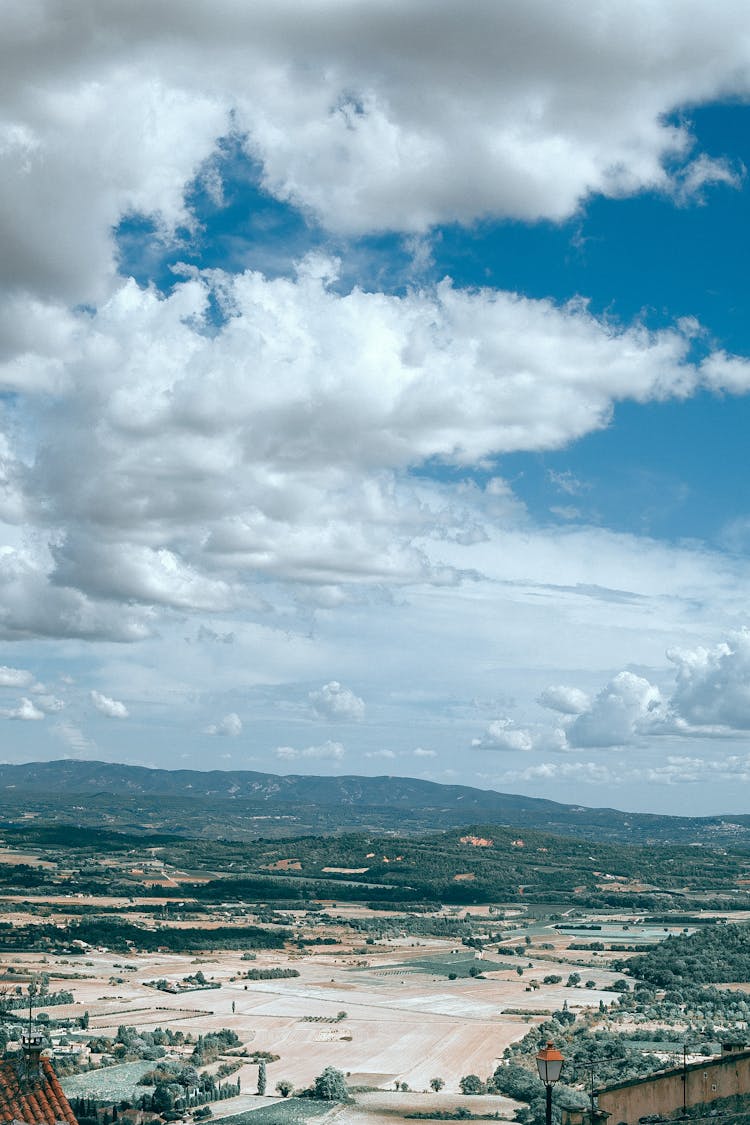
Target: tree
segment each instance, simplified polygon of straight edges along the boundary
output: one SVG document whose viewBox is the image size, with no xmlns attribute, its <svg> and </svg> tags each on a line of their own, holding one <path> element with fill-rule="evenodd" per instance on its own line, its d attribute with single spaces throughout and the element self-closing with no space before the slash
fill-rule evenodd
<svg viewBox="0 0 750 1125">
<path fill-rule="evenodd" d="M 441 1091 L 444 1088 L 445 1084 L 444 1080 L 440 1077 L 435 1077 L 430 1080 L 430 1086 L 436 1093 Z"/>
<path fill-rule="evenodd" d="M 266 1065 L 265 1060 L 261 1059 L 258 1064 L 258 1079 L 257 1092 L 259 1096 L 263 1096 L 265 1094 L 267 1082 L 266 1071 Z"/>
<path fill-rule="evenodd" d="M 173 1109 L 174 1103 L 171 1093 L 166 1084 L 160 1084 L 155 1087 L 152 1099 L 152 1107 L 156 1112 L 161 1113 L 169 1112 Z"/>
<path fill-rule="evenodd" d="M 337 1101 L 347 1101 L 349 1096 L 344 1076 L 341 1071 L 331 1066 L 325 1068 L 321 1074 L 314 1079 L 313 1096 L 322 1100 Z"/>
<path fill-rule="evenodd" d="M 486 1089 L 485 1085 L 477 1075 L 471 1074 L 461 1078 L 459 1083 L 461 1091 L 464 1095 L 478 1095 L 484 1093 Z"/>
<path fill-rule="evenodd" d="M 285 1099 L 293 1090 L 293 1084 L 290 1080 L 282 1079 L 276 1083 L 275 1090 Z"/>
<path fill-rule="evenodd" d="M 577 972 L 573 972 L 569 974 L 566 984 L 566 987 L 576 987 L 580 983 L 581 979 L 581 975 Z"/>
<path fill-rule="evenodd" d="M 185 1088 L 196 1087 L 199 1085 L 200 1079 L 198 1072 L 194 1066 L 188 1064 L 182 1067 L 179 1072 L 176 1079 L 179 1084 Z"/>
</svg>

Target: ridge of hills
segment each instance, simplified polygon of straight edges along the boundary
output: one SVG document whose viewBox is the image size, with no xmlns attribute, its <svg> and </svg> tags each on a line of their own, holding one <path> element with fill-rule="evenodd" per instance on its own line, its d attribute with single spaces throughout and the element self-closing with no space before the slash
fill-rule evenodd
<svg viewBox="0 0 750 1125">
<path fill-rule="evenodd" d="M 329 834 L 360 829 L 409 834 L 448 829 L 483 822 L 622 843 L 670 842 L 721 845 L 750 843 L 750 815 L 688 817 L 626 812 L 612 808 L 592 808 L 519 795 L 403 777 L 283 775 L 253 771 L 171 770 L 102 762 L 65 759 L 56 761 L 0 765 L 0 792 L 6 819 L 33 814 L 47 821 L 133 830 L 174 832 L 191 836 L 243 838 L 300 836 L 311 833 Z"/>
</svg>

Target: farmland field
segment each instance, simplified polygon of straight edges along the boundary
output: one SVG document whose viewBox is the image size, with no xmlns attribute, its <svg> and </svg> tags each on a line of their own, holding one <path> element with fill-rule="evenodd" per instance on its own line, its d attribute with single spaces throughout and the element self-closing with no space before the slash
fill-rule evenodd
<svg viewBox="0 0 750 1125">
<path fill-rule="evenodd" d="M 75 1002 L 47 1010 L 56 1020 L 87 1014 L 89 1034 L 113 1038 L 123 1026 L 145 1031 L 168 1027 L 196 1038 L 225 1027 L 237 1033 L 244 1050 L 278 1056 L 267 1064 L 269 1095 L 281 1078 L 300 1088 L 308 1086 L 327 1065 L 341 1069 L 351 1086 L 380 1089 L 381 1102 L 375 1093 L 358 1095 L 359 1110 L 342 1110 L 336 1120 L 363 1120 L 386 1112 L 389 1121 L 415 1097 L 450 1110 L 460 1095 L 459 1081 L 464 1074 L 491 1075 L 507 1047 L 564 1004 L 572 1011 L 595 1010 L 616 1000 L 611 987 L 616 976 L 605 958 L 587 969 L 590 988 L 568 987 L 565 981 L 581 955 L 565 948 L 578 935 L 535 921 L 534 936 L 519 956 L 489 956 L 455 945 L 455 939 L 415 937 L 406 933 L 366 946 L 331 909 L 335 946 L 255 952 L 252 970 L 295 968 L 299 977 L 247 980 L 248 963 L 238 951 L 216 951 L 198 956 L 161 952 L 124 955 L 91 948 L 75 959 L 51 954 L 4 955 L 2 968 L 27 976 L 43 969 L 54 983 L 56 970 L 67 976 L 65 984 Z M 67 1093 L 132 1098 L 138 1077 L 153 1064 L 141 1061 L 66 1078 Z M 255 1097 L 258 1069 L 254 1062 L 240 1060 L 241 1095 L 213 1105 L 214 1117 L 231 1116 L 240 1108 L 255 1115 L 259 1100 Z M 178 982 L 199 969 L 216 988 L 179 994 L 147 988 L 146 981 Z M 511 1114 L 507 1100 L 494 1097 L 492 1110 Z M 430 1081 L 439 1076 L 446 1085 L 439 1094 L 430 1093 Z M 300 933 L 301 917 L 289 914 L 288 921 Z M 478 926 L 486 925 L 487 911 L 476 910 Z M 69 979 L 72 965 L 80 979 Z M 549 974 L 560 979 L 544 984 Z"/>
<path fill-rule="evenodd" d="M 398 864 L 434 862 L 433 887 L 441 880 L 449 895 L 475 894 L 473 879 L 456 882 L 449 872 L 489 879 L 488 870 L 503 870 L 502 856 L 536 878 L 557 850 L 560 867 L 572 862 L 578 872 L 598 861 L 579 843 L 497 832 L 498 856 L 487 836 L 438 841 L 442 851 L 384 840 L 376 854 L 367 839 L 297 840 L 288 848 L 259 843 L 253 855 L 233 843 L 169 841 L 141 846 L 136 837 L 74 835 L 47 849 L 40 828 L 26 866 L 3 865 L 15 882 L 0 890 L 0 994 L 13 999 L 13 1013 L 31 986 L 36 1025 L 45 1031 L 69 1096 L 146 1106 L 155 1088 L 138 1080 L 163 1062 L 162 1086 L 211 1088 L 211 1116 L 233 1125 L 293 1124 L 321 1114 L 337 1125 L 405 1122 L 408 1114 L 470 1112 L 512 1120 L 518 1104 L 498 1093 L 462 1093 L 462 1079 L 475 1075 L 481 1087 L 524 1041 L 525 1052 L 538 1050 L 540 1024 L 562 1038 L 572 1023 L 578 1029 L 624 1027 L 645 1058 L 662 1023 L 637 1021 L 621 1003 L 630 990 L 623 965 L 669 938 L 689 940 L 706 927 L 720 934 L 721 910 L 648 913 L 643 909 L 586 907 L 575 889 L 550 901 L 526 901 L 521 892 L 509 901 L 400 901 L 412 892 Z M 336 1105 L 278 1095 L 277 1082 L 289 1093 L 304 1092 L 328 1066 L 342 1073 L 355 1099 Z M 331 873 L 360 876 L 364 869 L 345 859 L 361 857 L 369 863 L 381 856 L 383 883 L 331 882 Z M 325 881 L 303 883 L 296 873 L 304 863 L 310 871 L 327 871 Z M 11 1050 L 22 1026 L 19 1016 L 5 1016 Z M 664 1059 L 680 1037 L 672 1032 L 660 1040 Z M 258 1094 L 260 1060 L 265 1061 L 266 1089 Z M 737 1004 L 745 1003 L 740 977 L 735 975 Z M 24 859 L 22 844 L 14 841 L 12 860 Z M 200 1045 L 224 1036 L 207 1054 Z M 700 873 L 713 862 L 700 852 Z M 380 901 L 366 901 L 375 885 Z M 732 922 L 747 917 L 734 909 Z"/>
</svg>

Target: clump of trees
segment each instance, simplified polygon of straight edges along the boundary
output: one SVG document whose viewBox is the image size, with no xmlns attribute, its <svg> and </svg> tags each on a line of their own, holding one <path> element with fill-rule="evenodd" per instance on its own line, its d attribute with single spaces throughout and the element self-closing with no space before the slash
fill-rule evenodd
<svg viewBox="0 0 750 1125">
<path fill-rule="evenodd" d="M 191 1057 L 191 1061 L 194 1066 L 201 1066 L 216 1061 L 220 1054 L 224 1053 L 228 1048 L 239 1046 L 241 1042 L 237 1034 L 233 1030 L 224 1028 L 218 1031 L 199 1036 Z"/>
<path fill-rule="evenodd" d="M 271 967 L 272 968 L 260 969 L 254 968 L 249 970 L 244 974 L 244 978 L 250 980 L 270 980 L 300 977 L 299 971 L 293 968 Z"/>
<path fill-rule="evenodd" d="M 470 1074 L 461 1078 L 459 1084 L 462 1094 L 467 1095 L 477 1095 L 487 1093 L 487 1085 L 476 1074 Z"/>
<path fill-rule="evenodd" d="M 217 1083 L 216 1078 L 210 1074 L 199 1074 L 194 1066 L 182 1064 L 176 1061 L 166 1060 L 157 1065 L 155 1069 L 142 1076 L 138 1085 L 153 1086 L 153 1093 L 141 1096 L 138 1107 L 144 1110 L 152 1110 L 161 1114 L 167 1114 L 175 1110 L 182 1110 L 210 1102 L 236 1096 L 240 1091 L 240 1082 Z"/>
<path fill-rule="evenodd" d="M 349 1100 L 349 1093 L 344 1074 L 336 1068 L 328 1066 L 315 1078 L 313 1086 L 309 1092 L 309 1096 L 326 1101 L 339 1101 L 343 1102 Z"/>
</svg>

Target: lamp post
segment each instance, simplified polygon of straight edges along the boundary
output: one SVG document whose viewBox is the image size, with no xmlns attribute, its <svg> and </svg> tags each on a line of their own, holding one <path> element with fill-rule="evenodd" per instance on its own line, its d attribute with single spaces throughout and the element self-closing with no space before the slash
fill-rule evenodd
<svg viewBox="0 0 750 1125">
<path fill-rule="evenodd" d="M 552 1041 L 548 1041 L 547 1045 L 538 1052 L 536 1059 L 539 1076 L 546 1088 L 546 1125 L 552 1125 L 552 1086 L 559 1080 L 564 1059 L 562 1053 L 554 1047 Z"/>
</svg>

